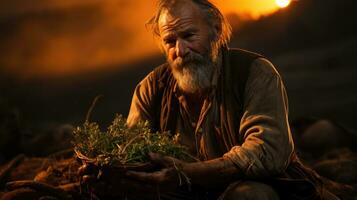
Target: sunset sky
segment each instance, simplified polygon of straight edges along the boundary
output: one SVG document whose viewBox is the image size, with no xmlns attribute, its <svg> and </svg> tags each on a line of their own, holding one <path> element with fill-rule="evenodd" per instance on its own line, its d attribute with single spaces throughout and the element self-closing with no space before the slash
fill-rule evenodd
<svg viewBox="0 0 357 200">
<path fill-rule="evenodd" d="M 0 54 L 0 68 L 17 76 L 28 78 L 46 76 L 59 76 L 86 71 L 98 70 L 107 66 L 116 67 L 140 58 L 158 53 L 158 49 L 151 34 L 146 29 L 144 24 L 151 16 L 155 6 L 154 1 L 140 0 L 135 1 L 117 0 L 79 0 L 73 1 L 51 0 L 40 0 L 35 4 L 25 0 L 6 0 L 1 3 L 0 12 L 0 22 L 6 30 L 0 36 L 0 51 L 5 53 Z M 212 0 L 225 14 L 232 13 L 255 19 L 262 15 L 267 15 L 279 9 L 276 0 Z"/>
<path fill-rule="evenodd" d="M 231 13 L 233 12 L 239 14 L 245 14 L 250 15 L 254 18 L 258 18 L 259 16 L 264 15 L 270 14 L 279 9 L 279 5 L 276 3 L 280 1 L 274 0 L 214 0 L 215 4 L 221 8 L 224 13 Z"/>
</svg>

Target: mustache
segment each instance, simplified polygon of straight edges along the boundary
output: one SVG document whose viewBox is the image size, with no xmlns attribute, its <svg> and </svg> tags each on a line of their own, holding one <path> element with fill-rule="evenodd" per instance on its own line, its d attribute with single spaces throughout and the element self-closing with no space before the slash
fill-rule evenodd
<svg viewBox="0 0 357 200">
<path fill-rule="evenodd" d="M 198 65 L 203 65 L 209 63 L 208 57 L 206 57 L 197 53 L 193 52 L 190 52 L 189 54 L 182 58 L 181 57 L 176 59 L 173 64 L 179 67 L 185 67 L 185 66 L 193 64 Z"/>
</svg>

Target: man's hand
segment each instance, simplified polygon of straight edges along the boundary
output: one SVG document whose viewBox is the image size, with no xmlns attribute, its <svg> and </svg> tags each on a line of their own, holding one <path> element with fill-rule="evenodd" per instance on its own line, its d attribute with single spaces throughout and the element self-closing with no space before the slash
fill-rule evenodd
<svg viewBox="0 0 357 200">
<path fill-rule="evenodd" d="M 125 174 L 127 178 L 141 182 L 143 185 L 152 186 L 153 190 L 168 191 L 172 191 L 185 184 L 190 186 L 190 181 L 186 174 L 182 170 L 183 167 L 187 165 L 187 163 L 183 161 L 167 156 L 162 156 L 159 154 L 153 153 L 149 153 L 149 157 L 153 165 L 160 167 L 158 171 L 151 172 L 147 172 L 129 171 Z"/>
<path fill-rule="evenodd" d="M 160 154 L 150 153 L 149 156 L 151 163 L 159 170 L 147 172 L 130 170 L 126 171 L 115 169 L 107 169 L 100 172 L 98 168 L 93 165 L 85 165 L 81 167 L 79 171 L 84 183 L 88 183 L 96 194 L 101 194 L 113 196 L 117 196 L 130 195 L 132 193 L 138 195 L 142 194 L 146 196 L 149 195 L 155 195 L 159 192 L 168 192 L 176 190 L 179 186 L 188 187 L 188 188 L 192 185 L 197 185 L 209 188 L 223 185 L 237 179 L 242 176 L 242 175 L 236 167 L 230 160 L 223 158 L 219 158 L 207 161 L 199 162 L 189 163 L 167 156 L 161 156 Z"/>
<path fill-rule="evenodd" d="M 92 164 L 84 164 L 79 168 L 78 172 L 82 180 L 82 184 L 87 185 L 92 192 L 100 196 L 123 197 L 128 197 L 133 195 L 131 194 L 135 194 L 135 198 L 139 198 L 141 194 L 147 197 L 152 194 L 153 196 L 156 191 L 152 189 L 154 187 L 145 185 L 140 182 L 126 178 L 124 176 L 125 171 L 113 168 L 105 168 L 100 170 L 99 167 Z M 146 193 L 137 193 L 137 191 L 142 191 Z"/>
<path fill-rule="evenodd" d="M 153 153 L 150 153 L 149 156 L 153 164 L 162 167 L 161 170 L 153 172 L 145 172 L 129 171 L 125 174 L 127 178 L 141 182 L 146 185 L 156 185 L 161 190 L 168 191 L 173 190 L 179 186 L 184 185 L 197 185 L 208 188 L 212 187 L 221 186 L 243 176 L 230 159 L 223 158 L 219 158 L 207 161 L 188 163 L 174 158 Z"/>
</svg>

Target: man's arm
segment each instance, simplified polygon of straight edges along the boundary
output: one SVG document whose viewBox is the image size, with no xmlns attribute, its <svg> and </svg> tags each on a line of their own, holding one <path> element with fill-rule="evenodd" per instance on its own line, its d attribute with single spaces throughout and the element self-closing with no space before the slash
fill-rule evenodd
<svg viewBox="0 0 357 200">
<path fill-rule="evenodd" d="M 224 157 L 229 159 L 243 172 L 246 177 L 261 177 L 275 175 L 283 172 L 289 164 L 290 158 L 294 148 L 289 126 L 288 121 L 288 105 L 286 91 L 280 76 L 271 63 L 265 59 L 259 58 L 253 62 L 250 74 L 246 83 L 244 105 L 244 113 L 241 121 L 240 134 L 244 135 L 244 141 L 242 145 L 233 147 Z"/>
<path fill-rule="evenodd" d="M 221 158 L 201 162 L 187 163 L 178 161 L 174 164 L 174 158 L 154 158 L 155 162 L 160 162 L 167 166 L 171 166 L 171 172 L 169 168 L 153 173 L 131 173 L 130 176 L 139 180 L 163 186 L 173 184 L 166 184 L 172 181 L 177 181 L 177 176 L 171 175 L 176 172 L 173 166 L 177 167 L 190 178 L 192 184 L 195 184 L 208 187 L 216 186 L 236 180 L 241 177 L 254 178 L 269 176 L 281 173 L 288 166 L 293 149 L 293 144 L 288 122 L 287 98 L 284 86 L 279 75 L 275 70 L 272 64 L 265 59 L 258 59 L 252 64 L 251 72 L 246 84 L 244 106 L 244 114 L 241 120 L 240 134 L 244 134 L 245 140 L 241 146 L 236 146 Z"/>
<path fill-rule="evenodd" d="M 155 101 L 157 96 L 158 90 L 156 86 L 158 85 L 155 71 L 153 71 L 144 78 L 135 88 L 128 116 L 127 121 L 128 126 L 131 127 L 136 124 L 140 121 L 149 121 L 152 126 L 155 121 L 155 113 L 156 113 L 155 109 L 157 106 Z"/>
</svg>

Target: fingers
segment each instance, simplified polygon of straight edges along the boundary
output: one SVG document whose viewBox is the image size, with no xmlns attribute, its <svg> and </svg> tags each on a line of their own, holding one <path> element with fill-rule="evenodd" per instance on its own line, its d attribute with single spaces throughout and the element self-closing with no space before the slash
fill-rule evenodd
<svg viewBox="0 0 357 200">
<path fill-rule="evenodd" d="M 127 171 L 125 175 L 130 178 L 134 179 L 138 181 L 149 183 L 154 183 L 158 182 L 158 177 L 155 172 L 153 173 L 140 172 L 132 171 Z"/>
<path fill-rule="evenodd" d="M 143 192 L 147 192 L 149 193 L 155 191 L 156 185 L 152 184 L 146 184 L 138 181 L 127 179 L 123 179 L 121 185 L 124 187 L 122 187 L 125 191 L 133 193 L 140 191 Z"/>
<path fill-rule="evenodd" d="M 166 167 L 164 168 L 175 166 L 175 165 L 177 166 L 181 164 L 182 162 L 182 161 L 172 157 L 168 156 L 163 156 L 157 153 L 153 153 L 151 152 L 147 155 L 149 155 L 149 159 L 150 159 L 152 163 L 161 167 Z"/>
<path fill-rule="evenodd" d="M 176 177 L 177 175 L 176 170 L 172 168 L 166 168 L 159 171 L 153 172 L 146 172 L 128 171 L 124 174 L 126 178 L 133 179 L 140 182 L 147 183 L 154 183 L 152 184 L 162 183 Z"/>
<path fill-rule="evenodd" d="M 97 182 L 99 170 L 97 167 L 91 164 L 85 164 L 80 167 L 79 166 L 78 173 L 80 177 L 81 175 L 81 179 L 82 183 L 87 184 L 92 184 L 96 182 Z"/>
<path fill-rule="evenodd" d="M 93 165 L 89 164 L 85 164 L 78 169 L 78 173 L 81 177 L 81 183 L 86 185 L 90 190 L 96 194 L 111 195 L 122 195 L 130 193 L 137 195 L 137 191 L 141 191 L 145 193 L 149 193 L 157 190 L 154 188 L 158 187 L 154 184 L 148 184 L 139 181 L 134 178 L 132 179 L 125 178 L 122 171 L 103 169 L 106 171 L 99 170 L 99 168 Z M 103 174 L 100 177 L 99 174 Z M 153 179 L 146 178 L 147 179 L 151 180 Z"/>
<path fill-rule="evenodd" d="M 81 176 L 89 174 L 97 174 L 99 170 L 98 169 L 95 165 L 91 164 L 86 164 L 82 165 L 80 168 L 79 166 L 78 173 Z"/>
<path fill-rule="evenodd" d="M 96 176 L 90 175 L 85 175 L 83 176 L 82 177 L 82 183 L 87 184 L 91 184 L 97 182 L 97 180 Z"/>
<path fill-rule="evenodd" d="M 172 191 L 176 189 L 181 183 L 181 182 L 180 178 L 179 178 L 176 170 L 172 168 L 166 168 L 159 171 L 150 173 L 145 172 L 129 171 L 126 174 L 126 179 L 131 180 L 137 183 L 141 183 L 140 187 L 137 189 L 142 191 L 147 189 L 152 192 L 156 190 L 167 191 Z M 143 188 L 146 187 L 148 188 Z"/>
<path fill-rule="evenodd" d="M 148 155 L 151 162 L 155 165 L 161 167 L 167 167 L 167 164 L 169 164 L 164 161 L 166 160 L 163 160 L 163 156 L 159 155 L 161 154 L 155 153 L 150 152 Z"/>
<path fill-rule="evenodd" d="M 80 176 L 84 175 L 87 170 L 87 166 L 85 165 L 83 165 L 78 168 L 78 173 Z"/>
</svg>

